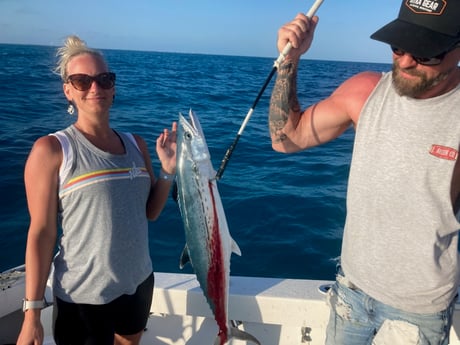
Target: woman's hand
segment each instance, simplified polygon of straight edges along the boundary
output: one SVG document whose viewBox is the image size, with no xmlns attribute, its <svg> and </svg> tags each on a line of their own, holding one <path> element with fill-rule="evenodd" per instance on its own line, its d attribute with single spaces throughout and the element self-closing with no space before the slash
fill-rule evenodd
<svg viewBox="0 0 460 345">
<path fill-rule="evenodd" d="M 177 128 L 177 123 L 173 121 L 171 130 L 166 129 L 161 133 L 157 139 L 156 144 L 156 149 L 158 157 L 161 163 L 161 167 L 165 173 L 170 174 L 175 174 L 176 170 L 176 150 L 177 146 L 176 142 Z"/>
</svg>

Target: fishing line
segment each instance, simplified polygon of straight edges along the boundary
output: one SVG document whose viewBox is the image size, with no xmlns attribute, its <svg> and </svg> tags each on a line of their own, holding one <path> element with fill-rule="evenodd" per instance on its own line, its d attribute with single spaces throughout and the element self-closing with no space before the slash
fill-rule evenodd
<svg viewBox="0 0 460 345">
<path fill-rule="evenodd" d="M 259 101 L 263 93 L 271 80 L 271 79 L 279 67 L 279 66 L 285 59 L 292 47 L 291 43 L 289 41 L 274 63 L 273 67 L 258 94 L 247 114 L 233 142 L 229 148 L 226 152 L 215 178 L 217 181 L 221 178 L 231 156 L 237 144 Z M 320 6 L 324 0 L 316 0 L 310 9 L 305 15 L 310 18 L 313 17 L 317 10 Z"/>
</svg>

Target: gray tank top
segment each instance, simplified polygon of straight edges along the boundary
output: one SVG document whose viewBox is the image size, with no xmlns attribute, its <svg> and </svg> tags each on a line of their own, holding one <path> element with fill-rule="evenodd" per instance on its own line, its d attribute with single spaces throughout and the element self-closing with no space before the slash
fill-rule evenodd
<svg viewBox="0 0 460 345">
<path fill-rule="evenodd" d="M 342 248 L 342 265 L 345 275 L 357 286 L 372 297 L 386 304 L 409 312 L 424 313 L 434 313 L 445 309 L 456 295 L 459 277 L 457 245 L 460 222 L 454 212 L 451 200 L 451 183 L 460 145 L 460 86 L 448 93 L 431 99 L 419 100 L 399 96 L 393 88 L 391 73 L 385 73 L 361 112 L 357 127 L 347 195 L 347 215 Z"/>
<path fill-rule="evenodd" d="M 54 133 L 61 143 L 64 158 L 60 169 L 59 186 L 59 216 L 62 233 L 59 240 L 59 250 L 54 260 L 54 294 L 61 299 L 68 302 L 94 304 L 105 304 L 124 294 L 133 294 L 138 286 L 152 271 L 148 242 L 148 226 L 146 214 L 146 204 L 150 189 L 150 177 L 145 167 L 144 159 L 132 135 L 125 133 L 118 133 L 125 147 L 125 154 L 115 155 L 103 151 L 92 145 L 73 125 L 64 130 Z"/>
</svg>

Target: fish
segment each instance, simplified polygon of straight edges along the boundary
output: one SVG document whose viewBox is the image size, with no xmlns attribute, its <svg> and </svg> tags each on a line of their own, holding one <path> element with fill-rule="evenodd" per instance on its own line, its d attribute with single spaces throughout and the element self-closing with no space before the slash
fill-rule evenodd
<svg viewBox="0 0 460 345">
<path fill-rule="evenodd" d="M 197 115 L 190 109 L 189 114 L 190 122 L 180 112 L 177 131 L 177 147 L 176 184 L 177 200 L 184 227 L 186 244 L 180 258 L 180 268 L 182 269 L 187 263 L 191 264 L 204 295 L 212 311 L 219 330 L 214 343 L 216 345 L 224 345 L 232 338 L 251 342 L 260 345 L 259 341 L 252 335 L 238 328 L 228 320 L 228 303 L 230 272 L 230 259 L 232 252 L 241 256 L 241 250 L 230 234 L 224 210 L 216 182 L 216 172 L 213 168 L 209 151 L 203 131 Z"/>
</svg>

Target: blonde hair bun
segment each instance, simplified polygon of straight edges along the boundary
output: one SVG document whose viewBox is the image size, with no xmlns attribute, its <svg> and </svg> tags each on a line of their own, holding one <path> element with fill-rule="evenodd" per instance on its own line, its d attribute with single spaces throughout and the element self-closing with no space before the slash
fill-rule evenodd
<svg viewBox="0 0 460 345">
<path fill-rule="evenodd" d="M 69 35 L 65 40 L 63 46 L 57 49 L 56 57 L 58 57 L 57 64 L 55 69 L 55 73 L 59 74 L 64 82 L 66 82 L 68 76 L 67 73 L 67 65 L 72 58 L 78 55 L 85 54 L 91 54 L 99 57 L 103 59 L 103 55 L 100 51 L 90 48 L 85 44 L 87 43 L 75 35 Z"/>
</svg>

